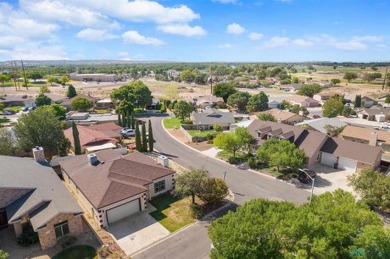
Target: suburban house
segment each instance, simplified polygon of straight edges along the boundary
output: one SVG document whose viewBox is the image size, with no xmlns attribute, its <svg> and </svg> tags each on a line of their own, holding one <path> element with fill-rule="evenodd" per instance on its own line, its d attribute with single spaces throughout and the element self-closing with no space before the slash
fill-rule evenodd
<svg viewBox="0 0 390 259">
<path fill-rule="evenodd" d="M 88 125 L 104 123 L 113 122 L 118 122 L 118 116 L 117 114 L 109 113 L 98 113 L 78 112 L 69 112 L 67 116 L 66 120 L 71 121 L 77 122 L 79 124 Z"/>
<path fill-rule="evenodd" d="M 321 104 L 322 104 L 326 101 L 330 99 L 332 96 L 332 94 L 328 93 L 317 93 L 319 94 L 315 94 L 313 97 L 313 99 L 317 101 Z"/>
<path fill-rule="evenodd" d="M 221 103 L 223 102 L 223 98 L 214 96 L 212 95 L 208 95 L 210 96 L 200 96 L 196 98 L 193 99 L 195 105 L 199 107 L 200 108 L 204 109 L 207 107 L 212 107 L 216 105 L 217 103 Z"/>
<path fill-rule="evenodd" d="M 275 109 L 265 111 L 256 113 L 250 117 L 253 119 L 257 119 L 257 115 L 266 113 L 274 116 L 278 122 L 286 124 L 294 125 L 295 124 L 301 122 L 305 120 L 305 117 L 285 110 Z"/>
<path fill-rule="evenodd" d="M 191 114 L 191 120 L 193 121 L 193 125 L 198 128 L 207 130 L 209 129 L 213 129 L 214 125 L 219 124 L 217 125 L 221 125 L 225 130 L 229 129 L 230 125 L 236 122 L 235 121 L 233 114 L 229 112 L 222 112 L 216 109 L 209 107 L 205 107 L 207 108 L 201 111 L 203 112 L 197 112 L 199 113 L 193 112 Z"/>
<path fill-rule="evenodd" d="M 320 103 L 312 98 L 306 96 L 296 95 L 290 95 L 285 98 L 294 105 L 298 105 L 301 107 L 319 107 L 320 105 Z"/>
<path fill-rule="evenodd" d="M 373 106 L 373 105 L 377 105 L 378 103 L 378 101 L 370 97 L 366 96 L 362 97 L 361 100 L 362 104 L 364 104 L 364 107 L 369 108 Z"/>
<path fill-rule="evenodd" d="M 65 101 L 68 100 L 69 100 L 69 98 L 63 95 L 54 93 L 45 93 L 44 95 L 51 99 L 52 101 L 52 103 L 56 103 L 60 104 Z"/>
<path fill-rule="evenodd" d="M 83 212 L 51 167 L 47 166 L 42 147 L 33 149 L 34 159 L 5 156 L 0 156 L 0 162 L 1 166 L 0 175 L 0 228 L 10 225 L 14 228 L 16 237 L 20 236 L 23 232 L 31 228 L 38 234 L 40 244 L 42 249 L 46 249 L 54 246 L 61 237 L 68 235 L 77 236 L 83 233 L 82 216 Z"/>
<path fill-rule="evenodd" d="M 380 148 L 329 137 L 328 135 L 317 131 L 307 130 L 294 126 L 274 122 L 255 120 L 247 127 L 249 132 L 257 141 L 255 148 L 263 143 L 270 138 L 284 139 L 289 141 L 305 152 L 307 159 L 306 167 L 311 168 L 315 167 L 318 163 L 338 168 L 356 172 L 365 167 L 377 168 L 379 166 L 382 152 Z"/>
<path fill-rule="evenodd" d="M 328 125 L 337 128 L 344 127 L 348 124 L 336 118 L 317 118 L 319 119 L 306 120 L 302 122 L 295 124 L 295 126 L 306 127 L 307 129 L 314 130 L 321 132 L 326 134 L 327 132 L 326 126 Z"/>
<path fill-rule="evenodd" d="M 389 114 L 390 114 L 390 108 L 386 108 L 379 106 L 373 106 L 370 108 L 365 108 L 357 112 L 358 117 L 364 119 L 368 119 L 366 120 L 373 121 L 382 122 L 386 120 L 386 115 Z"/>
<path fill-rule="evenodd" d="M 114 104 L 110 98 L 106 98 L 108 99 L 103 99 L 96 101 L 95 106 L 96 109 L 114 109 L 115 107 L 115 105 Z"/>
<path fill-rule="evenodd" d="M 25 106 L 30 107 L 34 105 L 35 98 L 31 96 L 26 95 L 6 94 L 7 95 L 0 96 L 0 103 L 4 105 L 4 107 L 21 106 Z"/>
<path fill-rule="evenodd" d="M 136 151 L 128 155 L 122 155 L 116 150 L 105 150 L 92 154 L 75 156 L 71 159 L 64 161 L 60 161 L 61 168 L 66 186 L 74 193 L 86 212 L 91 215 L 100 227 L 106 227 L 115 222 L 121 219 L 143 210 L 147 207 L 147 201 L 156 196 L 171 190 L 174 186 L 174 171 L 159 164 L 154 160 L 141 153 Z"/>
<path fill-rule="evenodd" d="M 294 83 L 296 84 L 283 85 L 277 86 L 277 89 L 282 90 L 288 92 L 294 92 L 298 90 L 299 90 L 299 88 L 304 84 L 298 83 Z"/>
<path fill-rule="evenodd" d="M 102 73 L 98 74 L 82 74 L 72 73 L 71 72 L 70 77 L 71 80 L 89 82 L 87 81 L 106 82 L 113 82 L 118 81 L 118 75 L 114 74 L 106 74 Z"/>
<path fill-rule="evenodd" d="M 281 102 L 277 100 L 273 99 L 269 99 L 268 104 L 268 108 L 272 109 L 276 108 L 280 108 L 281 104 Z"/>
<path fill-rule="evenodd" d="M 79 94 L 74 97 L 69 99 L 69 98 L 63 100 L 60 104 L 60 105 L 64 107 L 69 111 L 71 110 L 71 104 L 73 101 L 74 100 L 78 98 L 84 98 L 90 101 L 95 105 L 96 101 L 96 99 L 90 95 L 89 94 L 87 95 Z"/>
<path fill-rule="evenodd" d="M 79 134 L 80 143 L 82 151 L 90 152 L 94 152 L 99 150 L 111 148 L 116 148 L 116 144 L 121 136 L 121 127 L 112 122 L 107 123 L 99 124 L 89 126 L 85 125 L 77 125 L 77 127 Z M 66 129 L 64 133 L 71 143 L 72 147 L 74 147 L 74 141 L 72 127 Z"/>
<path fill-rule="evenodd" d="M 148 110 L 158 110 L 160 105 L 160 100 L 158 98 L 154 97 L 152 99 L 152 103 L 145 108 Z"/>
</svg>

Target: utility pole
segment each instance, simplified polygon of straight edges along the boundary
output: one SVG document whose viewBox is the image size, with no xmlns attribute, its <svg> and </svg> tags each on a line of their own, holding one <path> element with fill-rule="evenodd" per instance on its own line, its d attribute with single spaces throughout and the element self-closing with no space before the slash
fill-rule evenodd
<svg viewBox="0 0 390 259">
<path fill-rule="evenodd" d="M 211 91 L 211 95 L 213 95 L 213 84 L 212 71 L 212 67 L 211 62 L 209 67 L 210 73 L 210 77 Z"/>
<path fill-rule="evenodd" d="M 388 70 L 388 66 L 386 66 L 386 69 L 383 82 L 382 89 L 383 91 L 385 89 L 387 78 Z"/>
<path fill-rule="evenodd" d="M 22 70 L 23 72 L 24 81 L 23 79 L 26 89 L 27 91 L 28 89 L 28 84 L 26 75 L 23 62 L 21 59 Z"/>
</svg>

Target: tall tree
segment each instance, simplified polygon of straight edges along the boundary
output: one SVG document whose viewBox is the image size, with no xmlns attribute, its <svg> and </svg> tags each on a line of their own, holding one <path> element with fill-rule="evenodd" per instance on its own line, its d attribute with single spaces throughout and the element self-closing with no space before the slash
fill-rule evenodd
<svg viewBox="0 0 390 259">
<path fill-rule="evenodd" d="M 145 122 L 142 122 L 142 152 L 147 152 L 148 148 L 147 150 L 148 139 L 147 141 L 146 129 Z"/>
<path fill-rule="evenodd" d="M 5 86 L 5 82 L 7 82 L 11 80 L 11 77 L 5 74 L 0 74 L 0 82 L 1 82 L 3 87 Z"/>
<path fill-rule="evenodd" d="M 199 192 L 197 195 L 201 200 L 205 202 L 210 204 L 218 202 L 222 200 L 228 195 L 229 191 L 228 187 L 225 182 L 221 179 L 217 178 L 205 178 L 201 184 Z"/>
<path fill-rule="evenodd" d="M 10 129 L 5 127 L 4 128 L 0 128 L 0 155 L 10 156 L 15 154 L 16 150 L 16 148 L 13 137 Z"/>
<path fill-rule="evenodd" d="M 149 152 L 153 152 L 154 148 L 154 140 L 152 126 L 151 121 L 149 118 L 148 125 L 148 142 Z"/>
<path fill-rule="evenodd" d="M 67 95 L 65 95 L 69 98 L 72 98 L 78 95 L 77 94 L 75 87 L 73 85 L 69 85 L 67 91 Z"/>
<path fill-rule="evenodd" d="M 357 202 L 351 193 L 339 189 L 332 193 L 328 192 L 319 196 L 313 197 L 312 206 L 308 203 L 298 206 L 286 201 L 272 201 L 261 199 L 254 199 L 239 207 L 236 212 L 227 214 L 211 223 L 208 230 L 209 236 L 215 248 L 211 249 L 211 258 L 350 258 L 353 249 L 363 249 L 363 252 L 369 252 L 377 256 L 364 258 L 385 258 L 377 255 L 390 250 L 387 246 L 389 242 L 389 230 L 383 228 L 381 219 L 362 202 Z"/>
<path fill-rule="evenodd" d="M 361 107 L 361 95 L 356 95 L 355 98 L 355 102 L 354 106 L 357 107 Z"/>
<path fill-rule="evenodd" d="M 55 83 L 57 80 L 55 77 L 49 77 L 47 80 L 48 84 L 49 82 L 52 87 L 54 82 Z"/>
<path fill-rule="evenodd" d="M 276 117 L 269 113 L 265 112 L 265 113 L 258 114 L 257 116 L 259 120 L 267 121 L 276 122 L 277 122 L 277 121 Z"/>
<path fill-rule="evenodd" d="M 76 97 L 71 103 L 71 105 L 72 109 L 81 112 L 79 111 L 84 111 L 84 112 L 93 107 L 93 103 L 89 100 L 85 98 L 81 97 Z"/>
<path fill-rule="evenodd" d="M 67 76 L 62 76 L 60 80 L 60 81 L 62 85 L 66 85 L 66 83 L 70 81 L 69 77 Z"/>
<path fill-rule="evenodd" d="M 54 104 L 56 103 L 52 104 L 51 103 L 50 107 L 53 108 L 54 111 L 56 116 L 59 120 L 62 120 L 66 118 L 66 108 L 58 104 Z"/>
<path fill-rule="evenodd" d="M 19 146 L 26 151 L 30 151 L 33 147 L 42 146 L 48 155 L 58 155 L 56 154 L 66 155 L 70 146 L 70 142 L 65 136 L 60 122 L 56 116 L 55 112 L 51 106 L 43 106 L 30 113 L 22 115 L 14 128 L 16 138 L 18 139 Z"/>
<path fill-rule="evenodd" d="M 184 121 L 185 119 L 185 118 L 189 117 L 193 109 L 192 105 L 186 101 L 180 100 L 174 106 L 174 114 L 182 120 L 180 121 Z"/>
<path fill-rule="evenodd" d="M 153 98 L 149 89 L 142 81 L 138 80 L 137 81 L 131 82 L 127 85 L 125 85 L 115 90 L 111 93 L 111 99 L 115 102 L 125 100 L 130 103 L 135 107 L 141 108 L 145 108 L 146 106 L 151 104 Z"/>
<path fill-rule="evenodd" d="M 299 89 L 297 93 L 297 94 L 310 97 L 313 97 L 313 95 L 318 93 L 322 90 L 321 89 L 320 85 L 316 84 L 309 84 L 307 85 L 302 85 Z"/>
<path fill-rule="evenodd" d="M 213 95 L 217 96 L 218 97 L 222 97 L 225 103 L 227 102 L 229 96 L 237 92 L 237 91 L 231 84 L 227 83 L 219 83 L 213 86 Z"/>
<path fill-rule="evenodd" d="M 234 107 L 240 111 L 245 112 L 246 112 L 246 107 L 251 96 L 248 92 L 236 92 L 228 97 L 227 104 L 232 107 Z"/>
<path fill-rule="evenodd" d="M 242 142 L 236 134 L 232 132 L 228 133 L 221 133 L 216 136 L 213 141 L 213 144 L 217 147 L 223 150 L 232 152 L 233 153 L 233 157 L 236 157 L 236 153 L 239 149 L 243 147 L 244 144 Z"/>
<path fill-rule="evenodd" d="M 35 102 L 35 103 L 38 107 L 46 105 L 50 105 L 52 101 L 50 98 L 43 94 L 40 94 L 36 97 Z"/>
<path fill-rule="evenodd" d="M 326 101 L 323 106 L 323 116 L 326 117 L 330 118 L 335 117 L 341 114 L 343 110 L 344 106 L 343 102 L 339 100 L 334 99 L 330 99 Z"/>
<path fill-rule="evenodd" d="M 142 152 L 143 146 L 142 147 L 141 134 L 139 128 L 138 121 L 135 126 L 135 138 L 136 150 L 140 152 Z"/>
<path fill-rule="evenodd" d="M 131 113 L 131 128 L 133 128 L 134 130 L 136 123 L 136 119 L 134 117 L 134 113 Z"/>
<path fill-rule="evenodd" d="M 77 126 L 73 121 L 72 124 L 72 131 L 74 142 L 74 149 L 75 155 L 80 155 L 81 153 L 81 147 L 80 143 L 79 134 L 77 127 Z"/>
<path fill-rule="evenodd" d="M 345 73 L 343 79 L 346 79 L 348 82 L 349 83 L 353 80 L 357 78 L 358 77 L 357 73 L 348 71 L 346 72 Z"/>
<path fill-rule="evenodd" d="M 269 102 L 267 95 L 262 91 L 257 94 L 250 97 L 248 102 L 247 107 L 248 112 L 254 112 L 263 111 L 268 109 L 268 100 Z"/>
<path fill-rule="evenodd" d="M 184 196 L 191 196 L 192 198 L 192 203 L 195 204 L 195 196 L 201 192 L 201 187 L 203 182 L 207 177 L 208 173 L 206 170 L 202 169 L 193 169 L 191 170 L 183 173 L 178 176 L 175 183 L 175 191 L 180 194 Z"/>
</svg>

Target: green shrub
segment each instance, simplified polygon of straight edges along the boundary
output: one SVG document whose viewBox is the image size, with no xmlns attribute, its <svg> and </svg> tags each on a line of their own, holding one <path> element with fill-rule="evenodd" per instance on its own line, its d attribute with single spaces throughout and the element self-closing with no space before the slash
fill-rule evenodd
<svg viewBox="0 0 390 259">
<path fill-rule="evenodd" d="M 236 165 L 240 163 L 240 159 L 237 157 L 232 156 L 228 158 L 228 163 Z"/>
<path fill-rule="evenodd" d="M 23 246 L 28 246 L 32 244 L 37 243 L 39 240 L 38 234 L 35 232 L 30 224 L 26 224 L 24 225 L 23 226 L 23 232 L 17 239 L 17 243 Z"/>
<path fill-rule="evenodd" d="M 250 157 L 248 160 L 248 166 L 252 169 L 256 169 L 258 164 L 257 163 L 256 159 L 254 157 Z"/>
</svg>

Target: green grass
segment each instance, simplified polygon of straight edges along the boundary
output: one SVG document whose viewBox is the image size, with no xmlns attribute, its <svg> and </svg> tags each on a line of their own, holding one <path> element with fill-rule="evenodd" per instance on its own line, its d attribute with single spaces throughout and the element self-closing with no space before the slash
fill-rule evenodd
<svg viewBox="0 0 390 259">
<path fill-rule="evenodd" d="M 213 130 L 207 130 L 203 131 L 197 130 L 189 130 L 187 131 L 191 136 L 196 137 L 206 137 L 211 133 L 215 133 L 215 131 Z"/>
<path fill-rule="evenodd" d="M 0 118 L 0 124 L 5 123 L 7 123 L 11 120 L 9 118 L 3 117 L 4 118 Z"/>
<path fill-rule="evenodd" d="M 12 110 L 16 112 L 18 112 L 22 110 L 23 106 L 10 106 L 12 107 L 7 107 L 3 109 L 6 110 Z"/>
<path fill-rule="evenodd" d="M 229 157 L 232 157 L 233 156 L 233 152 L 227 151 L 220 151 L 217 156 L 219 156 L 217 157 L 223 160 L 228 161 Z M 236 157 L 241 158 L 239 159 L 245 160 L 246 154 L 242 152 L 237 151 L 236 153 Z"/>
<path fill-rule="evenodd" d="M 168 230 L 168 231 L 173 232 L 195 221 L 192 216 L 191 207 L 190 209 L 191 200 L 189 197 L 183 198 L 174 197 L 169 194 L 166 194 L 153 198 L 150 202 L 157 210 L 149 214 Z"/>
<path fill-rule="evenodd" d="M 86 245 L 81 245 L 79 246 L 74 246 L 66 249 L 52 257 L 52 259 L 77 259 L 75 258 L 84 259 L 93 259 L 96 255 L 96 251 L 93 247 Z"/>
<path fill-rule="evenodd" d="M 166 129 L 179 128 L 181 125 L 181 123 L 179 119 L 175 117 L 167 119 L 165 119 L 163 121 L 164 126 Z"/>
</svg>

